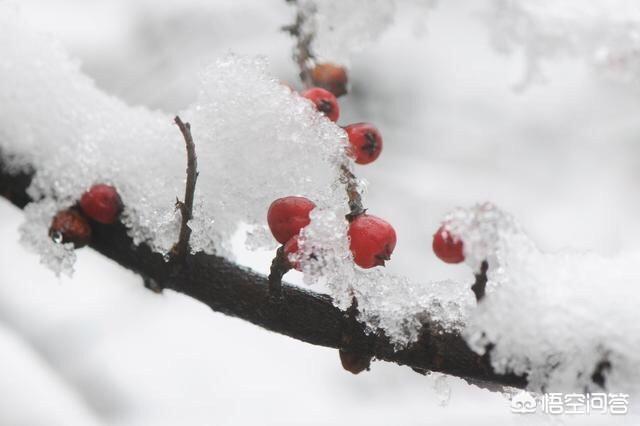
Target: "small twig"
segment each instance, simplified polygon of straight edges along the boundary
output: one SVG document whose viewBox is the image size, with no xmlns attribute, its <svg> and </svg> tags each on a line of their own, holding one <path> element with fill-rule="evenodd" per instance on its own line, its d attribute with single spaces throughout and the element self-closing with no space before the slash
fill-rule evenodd
<svg viewBox="0 0 640 426">
<path fill-rule="evenodd" d="M 310 73 L 311 67 L 315 58 L 311 50 L 311 44 L 313 40 L 313 34 L 305 32 L 303 28 L 306 20 L 304 13 L 299 9 L 296 15 L 296 21 L 291 25 L 285 26 L 281 29 L 287 32 L 292 36 L 296 38 L 296 44 L 293 56 L 299 68 L 299 76 L 305 88 L 309 88 L 313 86 L 313 84 Z M 297 4 L 296 0 L 286 0 L 288 3 Z"/>
<path fill-rule="evenodd" d="M 479 302 L 484 298 L 487 281 L 487 277 L 488 265 L 487 261 L 482 261 L 479 274 L 475 274 L 475 282 L 471 288 L 475 295 L 477 302 Z"/>
<path fill-rule="evenodd" d="M 284 251 L 284 246 L 280 246 L 277 250 L 276 255 L 272 262 L 268 278 L 269 290 L 269 294 L 273 297 L 280 298 L 282 294 L 282 278 L 291 268 L 290 262 L 288 260 Z"/>
<path fill-rule="evenodd" d="M 349 214 L 346 215 L 347 220 L 352 221 L 357 217 L 365 213 L 366 209 L 363 207 L 362 198 L 358 186 L 358 182 L 356 176 L 351 171 L 347 165 L 343 164 L 341 167 L 341 180 L 345 185 L 348 198 L 348 202 L 350 210 Z"/>
<path fill-rule="evenodd" d="M 193 206 L 196 183 L 198 175 L 197 166 L 197 161 L 190 123 L 184 123 L 177 115 L 174 120 L 176 124 L 179 128 L 185 140 L 187 155 L 187 179 L 185 188 L 184 201 L 176 200 L 176 208 L 180 210 L 181 214 L 181 223 L 179 237 L 178 241 L 172 249 L 172 258 L 179 261 L 184 261 L 189 251 L 189 241 L 191 233 L 191 229 L 187 223 L 193 218 Z"/>
</svg>

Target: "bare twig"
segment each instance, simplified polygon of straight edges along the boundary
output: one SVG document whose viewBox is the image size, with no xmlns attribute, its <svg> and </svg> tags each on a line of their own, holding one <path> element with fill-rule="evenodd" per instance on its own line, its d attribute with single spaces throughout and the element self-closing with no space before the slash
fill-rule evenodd
<svg viewBox="0 0 640 426">
<path fill-rule="evenodd" d="M 195 151 L 195 146 L 191 132 L 191 128 L 190 123 L 184 123 L 179 116 L 175 116 L 175 122 L 184 137 L 187 154 L 187 167 L 186 171 L 187 177 L 185 188 L 184 202 L 176 199 L 176 207 L 181 211 L 181 223 L 179 239 L 172 249 L 172 259 L 184 262 L 185 258 L 189 251 L 189 242 L 191 233 L 191 229 L 187 223 L 193 218 L 193 206 L 196 183 L 198 175 L 197 166 L 197 159 Z"/>
<path fill-rule="evenodd" d="M 313 34 L 304 31 L 304 27 L 306 22 L 306 18 L 302 11 L 298 9 L 295 22 L 291 25 L 286 26 L 281 29 L 287 32 L 296 39 L 296 45 L 294 51 L 294 59 L 298 66 L 299 70 L 299 76 L 305 88 L 311 88 L 313 84 L 310 72 L 315 58 L 311 50 L 311 46 L 313 39 Z M 288 3 L 297 4 L 297 0 L 286 0 Z"/>
<path fill-rule="evenodd" d="M 350 211 L 346 216 L 347 220 L 352 221 L 358 216 L 365 213 L 366 209 L 363 207 L 362 198 L 358 186 L 358 181 L 356 177 L 346 164 L 341 165 L 341 181 L 345 186 L 347 194 Z"/>
<path fill-rule="evenodd" d="M 484 298 L 487 281 L 487 277 L 488 265 L 487 261 L 482 261 L 479 274 L 475 274 L 475 281 L 471 288 L 475 295 L 477 302 L 479 302 Z"/>
<path fill-rule="evenodd" d="M 288 260 L 284 251 L 284 246 L 280 246 L 277 250 L 276 255 L 272 261 L 269 277 L 268 275 L 269 291 L 270 295 L 276 298 L 280 298 L 282 295 L 282 278 L 291 268 L 290 262 Z"/>
</svg>

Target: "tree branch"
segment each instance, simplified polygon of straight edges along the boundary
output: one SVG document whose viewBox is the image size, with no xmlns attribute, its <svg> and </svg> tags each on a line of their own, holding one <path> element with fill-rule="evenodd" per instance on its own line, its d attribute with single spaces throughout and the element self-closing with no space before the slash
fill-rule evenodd
<svg viewBox="0 0 640 426">
<path fill-rule="evenodd" d="M 366 334 L 363 325 L 334 306 L 330 297 L 283 283 L 281 290 L 285 303 L 269 295 L 269 283 L 266 277 L 232 263 L 221 257 L 199 253 L 186 255 L 184 264 L 164 261 L 163 256 L 143 244 L 135 246 L 123 224 L 105 225 L 95 223 L 93 230 L 92 248 L 141 276 L 148 285 L 156 290 L 169 289 L 185 294 L 209 306 L 212 310 L 248 321 L 266 329 L 312 344 L 340 349 L 351 354 L 358 354 L 409 366 L 418 372 L 435 371 L 461 377 L 481 386 L 496 389 L 506 386 L 522 387 L 526 386 L 526 378 L 511 374 L 502 375 L 494 372 L 487 356 L 481 356 L 472 351 L 458 333 L 443 330 L 435 323 L 424 322 L 418 342 L 397 352 L 387 336 L 381 331 L 374 334 Z M 24 207 L 30 200 L 25 192 L 31 181 L 31 173 L 10 174 L 3 165 L 0 152 L 0 195 L 7 198 L 19 207 Z"/>
</svg>

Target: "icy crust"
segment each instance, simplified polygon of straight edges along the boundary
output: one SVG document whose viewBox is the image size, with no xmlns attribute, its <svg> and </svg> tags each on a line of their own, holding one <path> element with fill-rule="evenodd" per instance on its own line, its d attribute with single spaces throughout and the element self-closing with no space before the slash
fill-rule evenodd
<svg viewBox="0 0 640 426">
<path fill-rule="evenodd" d="M 616 392 L 637 390 L 640 377 L 640 328 L 637 311 L 640 252 L 607 258 L 591 253 L 568 251 L 549 254 L 541 252 L 511 217 L 491 204 L 483 204 L 467 209 L 458 209 L 446 218 L 447 227 L 465 242 L 465 255 L 470 266 L 476 268 L 483 257 L 489 259 L 488 288 L 486 297 L 470 315 L 464 334 L 469 345 L 479 353 L 484 353 L 491 343 L 491 361 L 497 372 L 526 373 L 532 390 L 595 391 L 598 387 L 591 378 L 600 363 L 610 363 L 612 369 L 602 371 L 607 389 Z"/>
<path fill-rule="evenodd" d="M 62 49 L 47 36 L 33 33 L 10 4 L 0 1 L 0 50 L 3 56 L 0 62 L 0 149 L 9 159 L 11 168 L 17 170 L 31 165 L 37 172 L 28 193 L 42 206 L 30 206 L 27 224 L 23 228 L 24 239 L 47 257 L 46 263 L 58 262 L 57 271 L 68 270 L 72 253 L 70 247 L 53 248 L 45 232 L 55 209 L 73 205 L 87 188 L 97 182 L 114 184 L 124 201 L 123 220 L 136 244 L 144 242 L 160 253 L 167 253 L 177 240 L 180 219 L 174 207 L 176 199 L 184 196 L 186 153 L 184 142 L 170 115 L 129 106 L 99 90 Z M 298 194 L 307 196 L 323 207 L 346 204 L 345 191 L 333 184 L 337 179 L 337 163 L 344 161 L 346 138 L 342 130 L 315 110 L 310 103 L 280 84 L 267 73 L 267 64 L 263 59 L 229 57 L 209 67 L 203 74 L 200 95 L 196 104 L 179 114 L 192 125 L 200 171 L 196 193 L 191 245 L 193 250 L 229 255 L 229 240 L 240 223 L 264 227 L 267 208 L 272 200 L 285 195 Z"/>
<path fill-rule="evenodd" d="M 640 3 L 634 0 L 613 0 L 609 1 L 589 0 L 495 0 L 487 18 L 494 46 L 500 51 L 506 53 L 517 51 L 522 53 L 525 59 L 525 74 L 517 88 L 523 88 L 533 83 L 543 80 L 541 65 L 544 61 L 564 56 L 578 56 L 610 76 L 624 80 L 636 82 L 640 80 Z"/>
</svg>

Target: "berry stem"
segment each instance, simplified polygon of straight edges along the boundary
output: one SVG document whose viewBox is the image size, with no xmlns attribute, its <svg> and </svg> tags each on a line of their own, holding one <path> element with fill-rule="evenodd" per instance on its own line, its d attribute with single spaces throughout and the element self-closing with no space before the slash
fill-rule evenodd
<svg viewBox="0 0 640 426">
<path fill-rule="evenodd" d="M 348 202 L 350 210 L 349 214 L 346 215 L 347 220 L 351 222 L 357 217 L 365 213 L 366 209 L 363 207 L 362 198 L 359 190 L 359 186 L 357 178 L 349 168 L 347 164 L 343 164 L 341 167 L 341 180 L 345 185 L 348 198 Z"/>
<path fill-rule="evenodd" d="M 290 262 L 288 260 L 284 250 L 284 244 L 277 249 L 276 255 L 272 261 L 268 280 L 269 295 L 276 298 L 280 298 L 282 294 L 282 278 L 291 268 Z"/>
<path fill-rule="evenodd" d="M 313 34 L 303 31 L 303 27 L 306 19 L 303 13 L 298 9 L 295 22 L 293 24 L 282 27 L 283 31 L 287 32 L 296 39 L 296 44 L 293 56 L 299 68 L 299 76 L 305 88 L 311 88 L 313 84 L 310 73 L 310 70 L 313 64 L 315 58 L 311 51 L 311 45 L 313 38 Z M 297 5 L 297 0 L 285 0 L 289 3 Z"/>
<path fill-rule="evenodd" d="M 195 150 L 195 146 L 191 132 L 191 128 L 190 123 L 184 123 L 177 115 L 174 120 L 184 138 L 187 152 L 187 170 L 186 168 L 187 179 L 185 188 L 184 201 L 176 200 L 176 208 L 180 210 L 181 214 L 181 224 L 178 242 L 173 247 L 171 253 L 172 259 L 184 262 L 189 251 L 189 241 L 191 233 L 191 229 L 187 223 L 193 218 L 193 206 L 196 183 L 198 175 L 197 166 L 197 158 Z"/>
<path fill-rule="evenodd" d="M 477 302 L 479 302 L 484 298 L 486 286 L 488 280 L 487 275 L 488 267 L 488 263 L 486 260 L 481 263 L 480 272 L 475 275 L 475 282 L 471 288 L 475 295 Z"/>
</svg>

